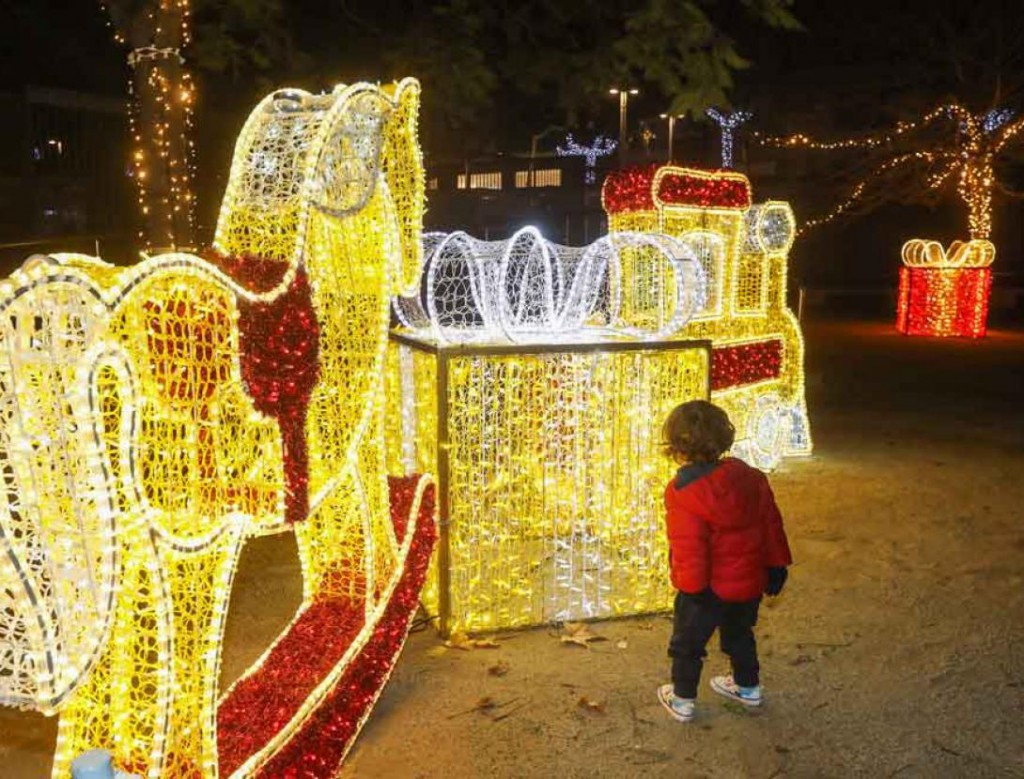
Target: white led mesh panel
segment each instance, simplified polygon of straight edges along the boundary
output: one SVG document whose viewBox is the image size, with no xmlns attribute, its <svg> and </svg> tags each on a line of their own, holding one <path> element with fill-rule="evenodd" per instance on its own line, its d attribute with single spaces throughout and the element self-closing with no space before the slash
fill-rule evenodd
<svg viewBox="0 0 1024 779">
<path fill-rule="evenodd" d="M 0 704 L 51 710 L 76 689 L 97 658 L 112 619 L 118 562 L 115 541 L 116 480 L 100 443 L 105 419 L 92 386 L 101 362 L 117 365 L 117 377 L 127 379 L 119 352 L 96 350 L 96 336 L 105 330 L 104 308 L 81 286 L 69 283 L 42 289 L 26 286 L 17 296 L 0 302 L 0 461 L 4 484 L 0 515 Z"/>
</svg>

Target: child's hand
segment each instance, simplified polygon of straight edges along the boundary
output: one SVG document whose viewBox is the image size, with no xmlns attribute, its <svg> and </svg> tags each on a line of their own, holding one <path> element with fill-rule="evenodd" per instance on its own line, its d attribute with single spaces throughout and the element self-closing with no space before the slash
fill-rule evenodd
<svg viewBox="0 0 1024 779">
<path fill-rule="evenodd" d="M 769 596 L 776 596 L 780 594 L 785 584 L 788 577 L 788 567 L 770 567 L 768 570 L 768 582 L 765 589 L 765 593 Z"/>
</svg>

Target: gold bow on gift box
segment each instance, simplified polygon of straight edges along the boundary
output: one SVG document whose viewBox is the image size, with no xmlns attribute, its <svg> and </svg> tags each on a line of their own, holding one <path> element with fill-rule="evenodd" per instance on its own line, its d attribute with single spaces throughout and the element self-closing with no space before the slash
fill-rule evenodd
<svg viewBox="0 0 1024 779">
<path fill-rule="evenodd" d="M 903 244 L 902 255 L 904 264 L 908 267 L 917 268 L 981 268 L 990 266 L 995 258 L 995 247 L 989 240 L 975 239 L 964 242 L 959 240 L 953 241 L 948 249 L 944 249 L 939 241 L 924 239 L 912 239 Z"/>
</svg>

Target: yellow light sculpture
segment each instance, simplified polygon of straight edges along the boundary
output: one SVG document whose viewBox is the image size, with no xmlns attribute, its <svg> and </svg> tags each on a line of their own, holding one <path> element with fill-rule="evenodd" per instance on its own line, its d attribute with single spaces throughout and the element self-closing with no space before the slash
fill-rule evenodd
<svg viewBox="0 0 1024 779">
<path fill-rule="evenodd" d="M 0 702 L 61 713 L 53 776 L 66 778 L 73 756 L 97 746 L 111 750 L 119 768 L 151 777 L 278 776 L 302 764 L 304 775 L 332 777 L 382 686 L 406 633 L 432 540 L 425 479 L 389 484 L 384 459 L 383 381 L 390 296 L 418 282 L 424 178 L 415 131 L 420 87 L 409 79 L 386 88 L 357 83 L 317 97 L 297 90 L 276 91 L 253 111 L 238 141 L 216 236 L 217 258 L 168 253 L 122 269 L 79 254 L 33 259 L 0 286 L 3 418 L 0 427 L 8 499 L 0 516 Z M 251 669 L 217 702 L 220 650 L 228 599 L 241 544 L 251 534 L 295 530 L 304 578 L 304 601 L 291 624 Z M 299 374 L 309 380 L 309 409 L 293 410 Z"/>
<path fill-rule="evenodd" d="M 692 246 L 700 258 L 707 287 L 705 305 L 675 337 L 710 340 L 713 345 L 711 361 L 711 399 L 726 408 L 738 432 L 733 453 L 764 469 L 772 469 L 782 456 L 809 455 L 812 445 L 806 409 L 804 381 L 804 344 L 799 324 L 786 303 L 788 254 L 795 236 L 795 221 L 789 204 L 775 200 L 752 206 L 750 182 L 741 174 L 730 171 L 707 171 L 668 165 L 610 174 L 601 193 L 611 231 L 633 230 L 669 234 Z M 624 288 L 644 289 L 641 282 L 623 280 Z M 636 279 L 643 279 L 642 269 L 636 269 Z"/>
<path fill-rule="evenodd" d="M 389 471 L 414 473 L 425 467 L 438 474 L 440 529 L 436 568 L 424 593 L 424 606 L 439 617 L 440 632 L 492 630 L 557 621 L 619 616 L 662 610 L 670 606 L 672 593 L 666 579 L 668 561 L 659 496 L 673 470 L 661 454 L 660 423 L 676 403 L 707 396 L 708 358 L 707 343 L 599 339 L 591 342 L 467 345 L 439 345 L 396 333 L 389 359 Z"/>
</svg>

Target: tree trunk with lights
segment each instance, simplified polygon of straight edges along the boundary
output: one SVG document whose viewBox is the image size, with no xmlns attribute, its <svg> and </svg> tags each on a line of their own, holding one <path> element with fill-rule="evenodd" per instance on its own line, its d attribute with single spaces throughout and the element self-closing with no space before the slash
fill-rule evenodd
<svg viewBox="0 0 1024 779">
<path fill-rule="evenodd" d="M 973 132 L 968 138 L 961 153 L 959 177 L 957 184 L 957 191 L 967 210 L 969 231 L 972 240 L 988 240 L 991 232 L 991 210 L 993 189 L 995 185 L 992 142 L 980 129 L 972 128 Z"/>
<path fill-rule="evenodd" d="M 992 192 L 994 185 L 994 172 L 991 164 L 965 162 L 958 187 L 958 192 L 967 209 L 968 215 L 969 233 L 972 240 L 989 240 L 991 231 Z"/>
<path fill-rule="evenodd" d="M 128 57 L 130 67 L 132 168 L 138 189 L 141 223 L 140 238 L 146 251 L 192 248 L 194 244 L 194 201 L 191 189 L 191 106 L 194 92 L 191 80 L 183 65 L 181 49 L 189 43 L 190 0 L 109 0 L 105 4 L 120 40 L 131 48 Z"/>
</svg>

